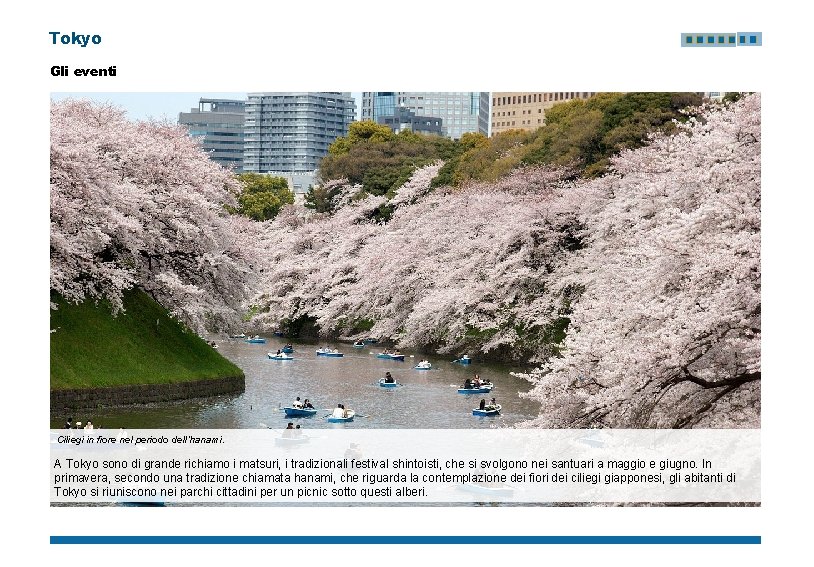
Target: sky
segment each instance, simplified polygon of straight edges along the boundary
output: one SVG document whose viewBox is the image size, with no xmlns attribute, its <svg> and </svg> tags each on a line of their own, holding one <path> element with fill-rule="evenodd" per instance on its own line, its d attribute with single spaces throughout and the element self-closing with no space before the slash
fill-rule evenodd
<svg viewBox="0 0 814 567">
<path fill-rule="evenodd" d="M 101 102 L 109 102 L 126 110 L 129 118 L 135 120 L 144 120 L 153 119 L 162 120 L 166 119 L 173 123 L 177 122 L 179 112 L 189 112 L 191 108 L 197 108 L 199 99 L 203 97 L 210 98 L 221 98 L 246 99 L 247 92 L 175 92 L 169 93 L 129 92 L 51 92 L 51 99 L 59 101 L 69 98 L 76 98 L 89 99 Z M 351 93 L 356 100 L 357 120 L 360 114 L 361 92 Z"/>
</svg>

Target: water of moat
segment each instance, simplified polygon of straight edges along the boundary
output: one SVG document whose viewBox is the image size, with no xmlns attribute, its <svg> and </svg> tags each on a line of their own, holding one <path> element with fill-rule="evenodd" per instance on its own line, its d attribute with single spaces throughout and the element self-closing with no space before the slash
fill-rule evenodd
<svg viewBox="0 0 814 567">
<path fill-rule="evenodd" d="M 267 337 L 267 344 L 251 344 L 239 339 L 216 340 L 220 352 L 243 370 L 246 377 L 246 391 L 239 395 L 195 399 L 177 402 L 100 409 L 75 413 L 74 421 L 90 420 L 104 428 L 252 428 L 267 427 L 283 429 L 290 420 L 307 429 L 320 428 L 475 428 L 506 427 L 537 416 L 540 404 L 517 395 L 530 389 L 530 383 L 509 373 L 523 368 L 480 362 L 475 357 L 470 365 L 453 364 L 454 356 L 432 355 L 407 351 L 404 362 L 376 358 L 382 346 L 372 344 L 359 349 L 347 343 L 331 342 L 309 343 L 294 342 L 293 361 L 271 361 L 266 353 L 278 351 L 286 342 L 285 338 Z M 287 418 L 281 408 L 291 404 L 297 396 L 310 399 L 315 407 L 324 410 L 309 418 Z M 491 394 L 458 394 L 457 390 L 467 377 L 473 377 L 476 373 L 496 384 Z M 363 416 L 347 424 L 329 424 L 323 417 L 339 403 Z M 474 417 L 472 411 L 482 398 L 492 398 L 502 405 L 501 415 L 494 417 Z M 378 380 L 389 370 L 402 386 L 392 389 L 380 388 Z M 315 350 L 322 345 L 337 349 L 345 355 L 341 359 L 317 356 Z M 414 366 L 422 359 L 428 359 L 434 367 L 430 370 L 414 370 Z M 66 417 L 52 416 L 51 427 L 61 428 Z"/>
</svg>

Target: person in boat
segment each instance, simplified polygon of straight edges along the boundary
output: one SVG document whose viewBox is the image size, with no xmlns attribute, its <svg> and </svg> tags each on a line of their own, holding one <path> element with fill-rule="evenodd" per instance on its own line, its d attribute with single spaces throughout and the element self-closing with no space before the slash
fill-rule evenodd
<svg viewBox="0 0 814 567">
<path fill-rule="evenodd" d="M 73 427 L 73 417 L 68 417 L 65 424 L 64 428 L 67 429 L 72 429 Z"/>
<path fill-rule="evenodd" d="M 84 428 L 86 430 L 93 430 L 94 427 L 92 421 L 88 420 Z"/>
<path fill-rule="evenodd" d="M 482 384 L 482 382 L 478 374 L 475 374 L 475 376 L 473 380 L 473 383 L 474 387 L 479 388 Z"/>
<path fill-rule="evenodd" d="M 479 408 L 480 410 L 484 410 L 486 405 L 486 401 L 485 399 L 481 399 L 480 401 Z"/>
<path fill-rule="evenodd" d="M 276 356 L 281 356 L 282 352 L 279 348 L 276 353 Z"/>
<path fill-rule="evenodd" d="M 493 397 L 492 397 L 488 407 L 490 409 L 496 409 L 497 407 L 497 403 L 495 398 Z"/>
<path fill-rule="evenodd" d="M 395 379 L 392 376 L 390 372 L 386 372 L 384 381 L 386 382 L 384 383 L 395 383 Z"/>
<path fill-rule="evenodd" d="M 304 409 L 314 409 L 314 407 L 310 401 L 308 400 L 310 399 L 305 399 L 303 406 Z"/>
<path fill-rule="evenodd" d="M 303 405 L 299 396 L 297 396 L 295 401 L 292 405 L 293 408 L 302 409 Z"/>
<path fill-rule="evenodd" d="M 467 378 L 464 383 L 463 386 L 464 389 L 471 389 L 473 388 L 473 384 L 471 379 L 469 378 Z"/>
<path fill-rule="evenodd" d="M 332 417 L 342 418 L 346 417 L 345 412 L 344 406 L 341 403 L 333 410 Z"/>
<path fill-rule="evenodd" d="M 284 348 L 287 349 L 292 349 L 293 351 L 293 348 L 291 344 L 286 344 Z"/>
<path fill-rule="evenodd" d="M 289 422 L 283 433 L 283 436 L 288 438 L 292 436 L 294 431 L 294 426 L 293 422 Z"/>
</svg>

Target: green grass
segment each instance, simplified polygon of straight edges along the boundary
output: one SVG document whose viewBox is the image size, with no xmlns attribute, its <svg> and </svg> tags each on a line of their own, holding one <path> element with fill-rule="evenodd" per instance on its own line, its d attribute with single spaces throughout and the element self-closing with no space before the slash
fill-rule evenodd
<svg viewBox="0 0 814 567">
<path fill-rule="evenodd" d="M 209 346 L 203 339 L 169 316 L 165 310 L 141 290 L 132 290 L 125 295 L 125 312 L 113 317 L 108 306 L 87 301 L 79 305 L 70 304 L 52 294 L 51 300 L 59 305 L 59 309 L 51 312 L 50 329 L 57 329 L 50 334 L 50 386 L 51 390 L 106 387 L 139 384 L 165 384 L 243 375 L 242 371 Z"/>
</svg>

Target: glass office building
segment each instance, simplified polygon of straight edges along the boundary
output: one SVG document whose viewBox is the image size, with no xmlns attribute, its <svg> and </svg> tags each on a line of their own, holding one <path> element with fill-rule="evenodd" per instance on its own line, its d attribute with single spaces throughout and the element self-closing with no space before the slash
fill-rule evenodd
<svg viewBox="0 0 814 567">
<path fill-rule="evenodd" d="M 264 93 L 249 93 L 245 111 L 245 138 L 244 171 L 259 173 L 304 173 L 316 171 L 320 161 L 327 153 L 329 145 L 337 138 L 348 134 L 348 127 L 355 117 L 355 102 L 350 93 L 334 92 L 268 92 Z"/>
<path fill-rule="evenodd" d="M 187 127 L 190 135 L 201 139 L 202 147 L 209 155 L 212 160 L 240 174 L 243 170 L 244 138 L 244 118 L 245 100 L 200 98 L 198 108 L 193 108 L 188 112 L 179 113 L 178 123 Z"/>
<path fill-rule="evenodd" d="M 383 122 L 379 118 L 396 116 L 395 108 L 405 108 L 420 116 L 441 118 L 443 135 L 458 140 L 464 132 L 478 132 L 488 136 L 489 128 L 490 96 L 488 92 L 363 92 L 362 98 L 361 119 L 377 122 Z"/>
</svg>

